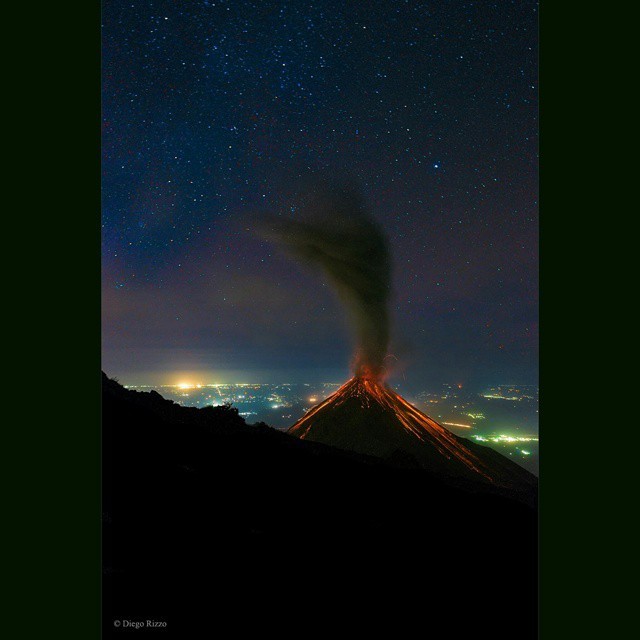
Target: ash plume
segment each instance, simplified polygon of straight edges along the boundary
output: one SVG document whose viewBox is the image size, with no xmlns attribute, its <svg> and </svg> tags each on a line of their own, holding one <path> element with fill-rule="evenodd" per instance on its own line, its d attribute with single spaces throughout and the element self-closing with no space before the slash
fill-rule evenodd
<svg viewBox="0 0 640 640">
<path fill-rule="evenodd" d="M 271 216 L 261 222 L 262 235 L 286 248 L 296 259 L 319 268 L 326 274 L 346 308 L 356 339 L 353 363 L 354 373 L 358 376 L 379 378 L 384 374 L 383 361 L 387 352 L 390 330 L 388 304 L 391 280 L 391 263 L 388 245 L 384 234 L 368 210 L 362 197 L 354 188 L 348 186 L 334 187 L 324 186 L 307 195 L 305 204 L 295 217 Z"/>
</svg>

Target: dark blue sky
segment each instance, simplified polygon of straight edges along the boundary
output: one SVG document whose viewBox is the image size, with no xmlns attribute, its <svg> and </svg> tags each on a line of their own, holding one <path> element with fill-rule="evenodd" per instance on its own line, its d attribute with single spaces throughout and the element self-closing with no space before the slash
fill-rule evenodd
<svg viewBox="0 0 640 640">
<path fill-rule="evenodd" d="M 341 307 L 321 275 L 299 266 L 248 231 L 247 218 L 266 212 L 296 214 L 299 185 L 317 175 L 355 179 L 390 239 L 394 265 L 392 352 L 399 358 L 399 378 L 417 389 L 454 380 L 476 384 L 537 381 L 538 153 L 537 2 L 471 2 L 169 2 L 104 0 L 103 13 L 103 369 L 125 382 L 170 382 L 184 372 L 208 379 L 294 381 L 347 377 L 351 342 Z"/>
</svg>

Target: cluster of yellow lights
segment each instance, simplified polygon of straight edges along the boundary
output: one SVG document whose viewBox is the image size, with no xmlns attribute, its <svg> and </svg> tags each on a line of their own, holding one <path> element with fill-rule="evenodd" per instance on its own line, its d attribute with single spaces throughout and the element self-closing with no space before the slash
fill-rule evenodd
<svg viewBox="0 0 640 640">
<path fill-rule="evenodd" d="M 200 384 L 194 384 L 186 382 L 181 382 L 176 385 L 178 389 L 185 390 L 193 389 L 195 388 L 200 389 L 204 386 Z"/>
</svg>

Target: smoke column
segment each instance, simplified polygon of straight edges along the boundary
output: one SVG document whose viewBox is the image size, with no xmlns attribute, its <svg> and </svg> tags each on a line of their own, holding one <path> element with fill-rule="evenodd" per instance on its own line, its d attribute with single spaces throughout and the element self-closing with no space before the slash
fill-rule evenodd
<svg viewBox="0 0 640 640">
<path fill-rule="evenodd" d="M 355 375 L 378 378 L 384 374 L 383 361 L 388 347 L 390 328 L 388 305 L 391 276 L 390 256 L 386 239 L 382 231 L 367 209 L 363 199 L 357 191 L 350 187 L 322 187 L 307 195 L 308 202 L 295 218 L 271 216 L 261 221 L 260 225 L 263 236 L 286 247 L 292 255 L 302 262 L 321 268 L 327 275 L 347 310 L 356 338 L 353 366 Z"/>
</svg>

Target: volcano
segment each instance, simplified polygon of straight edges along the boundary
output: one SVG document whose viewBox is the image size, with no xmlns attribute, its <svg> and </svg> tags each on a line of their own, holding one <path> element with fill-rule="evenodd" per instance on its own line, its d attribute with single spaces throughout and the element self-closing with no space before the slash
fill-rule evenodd
<svg viewBox="0 0 640 640">
<path fill-rule="evenodd" d="M 500 492 L 528 493 L 538 485 L 534 475 L 492 449 L 457 436 L 423 413 L 375 377 L 355 376 L 322 402 L 312 408 L 289 429 L 288 433 L 301 439 L 313 441 L 423 469 L 448 481 L 458 484 L 472 484 Z"/>
</svg>

